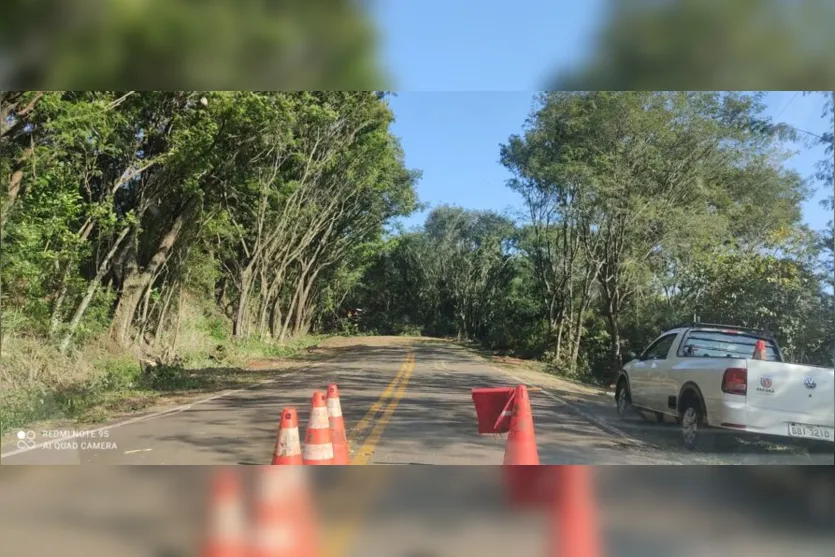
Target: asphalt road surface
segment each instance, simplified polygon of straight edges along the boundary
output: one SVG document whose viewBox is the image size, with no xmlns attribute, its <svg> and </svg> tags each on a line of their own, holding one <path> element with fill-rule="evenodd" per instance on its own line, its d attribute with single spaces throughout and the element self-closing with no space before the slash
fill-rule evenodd
<svg viewBox="0 0 835 557">
<path fill-rule="evenodd" d="M 355 345 L 332 349 L 327 359 L 290 372 L 276 372 L 267 383 L 244 389 L 219 393 L 170 409 L 88 429 L 22 432 L 23 440 L 13 439 L 2 446 L 2 464 L 92 464 L 96 465 L 191 464 L 225 465 L 269 463 L 275 443 L 277 423 L 282 407 L 297 407 L 302 434 L 306 425 L 312 392 L 334 382 L 338 385 L 354 464 L 502 464 L 505 440 L 498 436 L 478 436 L 471 394 L 472 387 L 510 386 L 522 382 L 532 387 L 530 395 L 541 464 L 833 464 L 833 451 L 780 446 L 743 439 L 727 444 L 716 454 L 695 454 L 682 451 L 675 425 L 650 423 L 637 417 L 624 420 L 616 416 L 612 396 L 587 387 L 581 388 L 547 375 L 526 370 L 502 369 L 460 347 L 447 343 L 391 338 L 372 338 Z"/>
<path fill-rule="evenodd" d="M 521 557 L 551 555 L 548 515 L 535 509 L 513 509 L 508 505 L 501 467 L 417 466 L 352 467 L 303 467 L 314 504 L 321 557 L 484 557 L 511 555 Z M 831 555 L 833 506 L 813 510 L 807 506 L 809 490 L 824 488 L 823 480 L 805 482 L 806 489 L 779 489 L 778 474 L 756 480 L 744 467 L 616 467 L 595 467 L 599 534 L 607 556 L 661 557 L 731 555 L 791 555 L 795 557 Z M 0 536 L 4 556 L 57 555 L 68 557 L 96 555 L 173 557 L 195 555 L 206 536 L 205 521 L 209 506 L 208 486 L 213 467 L 81 467 L 70 470 L 59 467 L 8 467 L 0 470 Z M 255 467 L 235 467 L 250 494 L 257 488 Z M 276 467 L 267 469 L 283 473 L 290 469 Z M 779 471 L 784 467 L 759 467 Z"/>
</svg>

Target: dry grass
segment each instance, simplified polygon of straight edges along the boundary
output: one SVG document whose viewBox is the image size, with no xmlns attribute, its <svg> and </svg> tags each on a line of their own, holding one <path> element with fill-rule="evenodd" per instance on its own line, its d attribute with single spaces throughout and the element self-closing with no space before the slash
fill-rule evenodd
<svg viewBox="0 0 835 557">
<path fill-rule="evenodd" d="M 268 375 L 285 368 L 295 359 L 308 357 L 306 349 L 319 343 L 324 337 L 310 336 L 281 343 L 250 341 L 231 341 L 231 328 L 225 319 L 203 312 L 197 303 L 186 302 L 175 344 L 173 331 L 159 341 L 158 346 L 174 346 L 169 351 L 147 346 L 126 349 L 115 344 L 105 336 L 91 341 L 64 355 L 45 341 L 20 336 L 3 338 L 3 357 L 0 367 L 0 436 L 13 429 L 38 423 L 92 423 L 205 393 L 258 382 Z M 166 364 L 143 368 L 139 361 L 152 362 L 163 355 L 175 358 L 163 360 Z"/>
</svg>

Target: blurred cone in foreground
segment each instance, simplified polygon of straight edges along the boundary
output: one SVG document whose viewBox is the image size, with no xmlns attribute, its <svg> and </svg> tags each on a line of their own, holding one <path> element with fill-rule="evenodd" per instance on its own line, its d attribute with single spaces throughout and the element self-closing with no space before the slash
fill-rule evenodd
<svg viewBox="0 0 835 557">
<path fill-rule="evenodd" d="M 211 481 L 208 520 L 205 544 L 202 553 L 203 557 L 244 557 L 246 553 L 246 522 L 240 480 L 237 471 L 232 468 L 220 468 L 215 470 Z"/>
<path fill-rule="evenodd" d="M 334 456 L 333 464 L 340 465 L 346 465 L 350 463 L 350 456 L 344 420 L 342 414 L 338 389 L 336 384 L 329 384 L 327 390 L 327 406 L 330 430 Z"/>
<path fill-rule="evenodd" d="M 325 394 L 317 391 L 313 396 L 310 416 L 303 453 L 303 465 L 326 465 L 333 464 L 334 458 Z"/>
<path fill-rule="evenodd" d="M 282 412 L 276 444 L 272 461 L 272 465 L 299 465 L 303 464 L 298 424 L 297 412 L 295 408 L 285 408 Z"/>
<path fill-rule="evenodd" d="M 766 350 L 766 346 L 764 341 L 760 339 L 756 343 L 754 352 L 753 359 L 758 360 L 767 360 Z"/>
<path fill-rule="evenodd" d="M 548 529 L 551 547 L 550 555 L 557 557 L 601 557 L 601 543 L 597 520 L 597 502 L 593 487 L 592 468 L 576 465 L 554 466 L 551 473 L 557 474 L 552 517 L 552 527 Z"/>
<path fill-rule="evenodd" d="M 511 466 L 502 466 L 503 483 L 510 503 L 515 509 L 546 509 L 552 507 L 556 485 L 557 475 L 553 473 L 552 466 L 521 467 Z"/>
<path fill-rule="evenodd" d="M 510 428 L 506 446 L 503 465 L 538 465 L 539 461 L 534 431 L 534 427 L 527 387 L 520 385 L 517 387 L 510 422 Z"/>
<path fill-rule="evenodd" d="M 265 466 L 259 468 L 255 495 L 254 526 L 249 555 L 251 557 L 317 557 L 316 539 L 315 520 L 309 487 L 306 482 L 306 471 L 302 468 L 277 468 Z"/>
</svg>

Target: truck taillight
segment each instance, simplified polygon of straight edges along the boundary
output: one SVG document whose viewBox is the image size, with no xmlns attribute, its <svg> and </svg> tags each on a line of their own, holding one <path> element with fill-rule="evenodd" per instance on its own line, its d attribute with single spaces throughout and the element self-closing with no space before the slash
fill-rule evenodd
<svg viewBox="0 0 835 557">
<path fill-rule="evenodd" d="M 747 369 L 743 368 L 729 368 L 724 371 L 722 382 L 722 391 L 729 394 L 746 395 L 747 393 Z"/>
</svg>

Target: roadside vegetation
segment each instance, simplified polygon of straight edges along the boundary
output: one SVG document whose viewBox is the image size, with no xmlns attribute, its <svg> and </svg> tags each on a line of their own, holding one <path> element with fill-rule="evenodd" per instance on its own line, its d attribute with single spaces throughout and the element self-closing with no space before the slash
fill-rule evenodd
<svg viewBox="0 0 835 557">
<path fill-rule="evenodd" d="M 790 148 L 809 146 L 809 135 L 768 119 L 757 93 L 545 93 L 522 132 L 509 138 L 497 155 L 515 177 L 507 184 L 523 197 L 522 214 L 507 216 L 452 207 L 435 207 L 422 229 L 389 237 L 348 299 L 365 310 L 364 326 L 388 333 L 419 327 L 424 334 L 474 340 L 502 354 L 543 360 L 554 373 L 606 385 L 617 371 L 627 350 L 639 351 L 664 328 L 691 320 L 761 328 L 775 333 L 790 361 L 829 366 L 833 365 L 832 223 L 826 231 L 811 230 L 802 224 L 801 206 L 815 185 L 832 192 L 832 134 L 810 139 L 827 145 L 830 158 L 822 162 L 818 178 L 800 176 L 782 166 Z M 828 93 L 824 117 L 832 124 L 832 96 Z"/>
<path fill-rule="evenodd" d="M 255 358 L 293 358 L 326 335 L 386 334 L 452 337 L 509 355 L 536 360 L 554 374 L 605 384 L 628 350 L 641 347 L 662 328 L 692 318 L 772 329 L 793 361 L 831 366 L 833 345 L 832 231 L 811 231 L 801 224 L 801 206 L 812 184 L 781 166 L 787 149 L 799 145 L 798 132 L 764 117 L 759 95 L 696 93 L 555 93 L 543 95 L 529 123 L 496 152 L 515 178 L 507 185 L 522 195 L 521 215 L 502 215 L 444 206 L 433 209 L 420 230 L 392 230 L 389 226 L 418 207 L 415 185 L 420 173 L 406 167 L 383 92 L 40 92 L 0 93 L 2 208 L 0 421 L 4 430 L 45 418 L 97 419 L 112 410 L 140 408 L 167 394 L 200 392 L 258 380 L 257 374 L 240 370 Z M 821 168 L 820 182 L 832 189 L 832 166 Z M 825 117 L 832 119 L 831 95 Z"/>
<path fill-rule="evenodd" d="M 192 375 L 179 375 L 177 369 L 238 366 L 247 358 L 291 353 L 319 331 L 336 330 L 341 302 L 355 281 L 363 260 L 377 248 L 386 222 L 415 208 L 414 173 L 404 167 L 402 151 L 388 129 L 393 117 L 382 93 L 120 92 L 3 92 L 1 176 L 5 176 L 2 212 L 3 421 L 5 429 L 49 414 L 71 417 L 120 391 L 200 387 Z"/>
</svg>

